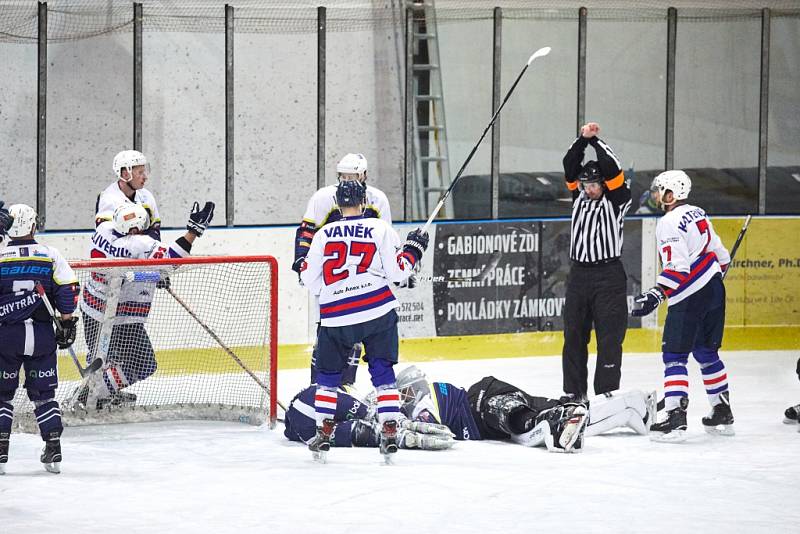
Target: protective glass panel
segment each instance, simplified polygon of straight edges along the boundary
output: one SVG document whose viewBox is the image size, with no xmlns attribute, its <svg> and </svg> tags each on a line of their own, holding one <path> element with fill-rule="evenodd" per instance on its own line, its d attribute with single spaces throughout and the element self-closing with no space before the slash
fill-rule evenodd
<svg viewBox="0 0 800 534">
<path fill-rule="evenodd" d="M 48 43 L 47 152 L 47 229 L 93 229 L 97 195 L 116 179 L 111 166 L 116 152 L 132 148 L 133 129 L 132 32 L 119 32 L 76 40 Z M 130 7 L 128 20 L 132 20 L 132 7 Z"/>
<path fill-rule="evenodd" d="M 693 180 L 691 201 L 713 214 L 738 214 L 752 212 L 757 209 L 759 103 L 760 81 L 760 45 L 761 25 L 759 16 L 704 19 L 683 19 L 680 10 L 677 31 L 675 137 L 674 167 L 684 169 Z"/>
<path fill-rule="evenodd" d="M 771 44 L 770 54 L 767 179 L 766 212 L 772 214 L 800 214 L 800 91 L 800 29 L 800 17 L 794 17 L 773 17 L 771 21 Z"/>
<path fill-rule="evenodd" d="M 577 103 L 577 68 L 578 18 L 577 9 L 552 13 L 553 18 L 515 18 L 514 12 L 504 13 L 503 25 L 501 98 L 505 96 L 511 85 L 532 54 L 543 46 L 551 46 L 551 54 L 534 60 L 501 113 L 499 118 L 501 131 L 499 198 L 499 216 L 504 217 L 519 217 L 567 214 L 570 208 L 567 191 L 564 185 L 561 162 L 565 151 L 574 137 Z M 488 175 L 485 181 L 488 191 Z"/>
</svg>

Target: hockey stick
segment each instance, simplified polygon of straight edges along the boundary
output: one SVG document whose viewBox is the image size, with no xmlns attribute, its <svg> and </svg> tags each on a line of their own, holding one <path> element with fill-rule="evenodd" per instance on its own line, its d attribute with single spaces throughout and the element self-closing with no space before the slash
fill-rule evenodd
<svg viewBox="0 0 800 534">
<path fill-rule="evenodd" d="M 67 349 L 82 378 L 95 372 L 102 366 L 102 361 L 96 363 L 96 361 L 92 361 L 86 368 L 82 367 L 76 354 L 72 346 Z M 45 291 L 41 283 L 37 282 L 35 287 L 51 317 L 53 318 L 54 326 L 58 332 L 62 331 L 60 323 L 56 320 L 55 311 L 45 293 Z"/>
<path fill-rule="evenodd" d="M 722 275 L 723 281 L 732 267 L 734 258 L 743 239 L 747 230 L 752 217 L 752 215 L 747 215 L 744 223 L 739 233 L 732 249 L 730 253 L 730 262 L 728 267 Z"/>
<path fill-rule="evenodd" d="M 463 172 L 477 150 L 480 144 L 493 125 L 512 93 L 532 62 L 539 57 L 543 57 L 550 53 L 551 48 L 546 46 L 538 50 L 532 54 L 507 93 L 477 142 L 472 149 L 451 183 L 447 189 L 440 198 L 438 203 L 422 228 L 422 234 L 427 232 L 433 220 L 441 209 L 457 183 L 461 177 Z"/>
<path fill-rule="evenodd" d="M 249 369 L 242 361 L 194 312 L 170 287 L 165 287 L 165 289 L 186 311 L 221 347 L 252 379 L 268 393 L 270 393 L 270 388 Z M 286 413 L 287 409 L 278 399 L 277 403 Z"/>
</svg>

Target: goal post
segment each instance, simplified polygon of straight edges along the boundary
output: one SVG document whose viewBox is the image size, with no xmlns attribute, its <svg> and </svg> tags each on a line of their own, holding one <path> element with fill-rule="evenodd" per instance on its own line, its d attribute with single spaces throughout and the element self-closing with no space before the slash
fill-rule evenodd
<svg viewBox="0 0 800 534">
<path fill-rule="evenodd" d="M 277 293 L 278 289 L 277 260 L 271 256 L 199 256 L 176 259 L 167 258 L 150 260 L 100 259 L 70 262 L 81 285 L 76 314 L 80 317 L 74 350 L 82 364 L 101 357 L 105 365 L 83 382 L 67 351 L 58 351 L 59 385 L 55 398 L 60 402 L 65 426 L 120 422 L 196 419 L 236 421 L 257 425 L 267 422 L 274 427 L 277 417 Z M 15 398 L 15 419 L 20 430 L 36 431 L 31 405 L 21 387 Z"/>
</svg>

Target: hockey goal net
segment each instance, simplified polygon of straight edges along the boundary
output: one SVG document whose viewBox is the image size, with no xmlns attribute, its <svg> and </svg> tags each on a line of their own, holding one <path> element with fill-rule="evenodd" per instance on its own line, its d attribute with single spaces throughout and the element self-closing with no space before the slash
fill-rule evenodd
<svg viewBox="0 0 800 534">
<path fill-rule="evenodd" d="M 175 419 L 203 419 L 237 421 L 258 425 L 268 420 L 272 427 L 276 422 L 277 336 L 277 261 L 268 255 L 145 260 L 94 260 L 71 262 L 82 288 L 76 313 L 80 318 L 73 353 L 84 369 L 95 359 L 102 358 L 104 365 L 83 379 L 69 351 L 58 350 L 59 384 L 55 398 L 60 402 L 65 426 L 113 422 L 149 421 Z M 20 387 L 15 400 L 17 420 L 22 431 L 37 431 L 25 393 Z"/>
</svg>

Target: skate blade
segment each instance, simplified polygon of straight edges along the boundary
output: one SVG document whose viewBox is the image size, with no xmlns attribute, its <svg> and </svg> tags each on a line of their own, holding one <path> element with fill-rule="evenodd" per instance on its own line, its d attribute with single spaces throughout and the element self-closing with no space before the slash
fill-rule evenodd
<svg viewBox="0 0 800 534">
<path fill-rule="evenodd" d="M 798 423 L 799 422 L 795 419 L 791 419 L 786 417 L 784 417 L 783 422 L 785 424 L 793 425 Z"/>
<path fill-rule="evenodd" d="M 385 465 L 394 465 L 394 454 L 392 453 L 384 453 L 383 456 Z"/>
<path fill-rule="evenodd" d="M 5 464 L 0 464 L 0 475 L 4 475 L 6 473 L 5 470 Z"/>
<path fill-rule="evenodd" d="M 585 413 L 581 414 L 577 414 L 570 419 L 559 440 L 559 444 L 564 453 L 570 453 L 574 451 L 574 446 L 581 434 L 588 420 L 588 416 Z"/>
<path fill-rule="evenodd" d="M 326 464 L 327 462 L 327 451 L 313 451 L 312 453 L 312 457 L 315 462 L 322 464 Z"/>
<path fill-rule="evenodd" d="M 650 436 L 650 440 L 654 442 L 665 443 L 680 443 L 686 441 L 688 437 L 685 430 L 674 430 L 668 433 L 653 432 Z"/>
<path fill-rule="evenodd" d="M 726 436 L 734 436 L 735 432 L 733 426 L 734 425 L 719 425 L 715 426 L 704 426 L 705 431 L 709 434 L 713 435 Z"/>
<path fill-rule="evenodd" d="M 58 474 L 60 474 L 60 462 L 52 462 L 50 463 L 43 463 L 45 470 L 51 473 Z"/>
</svg>

